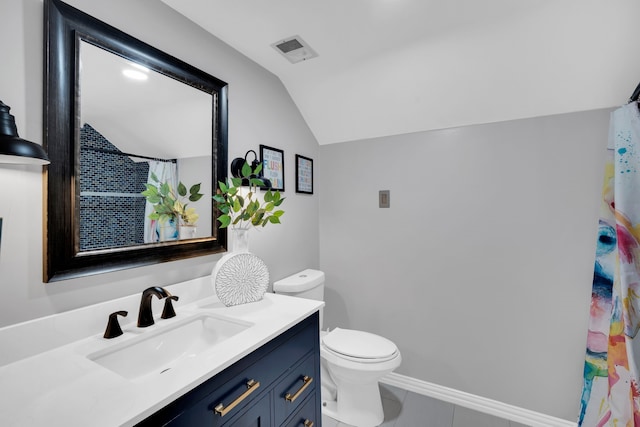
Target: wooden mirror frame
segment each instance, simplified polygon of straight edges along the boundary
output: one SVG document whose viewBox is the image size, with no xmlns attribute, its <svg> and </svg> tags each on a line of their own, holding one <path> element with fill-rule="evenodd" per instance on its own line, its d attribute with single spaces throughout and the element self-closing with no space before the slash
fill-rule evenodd
<svg viewBox="0 0 640 427">
<path fill-rule="evenodd" d="M 44 282 L 57 281 L 222 252 L 226 249 L 227 236 L 226 229 L 220 229 L 216 218 L 218 214 L 212 199 L 212 236 L 185 241 L 154 243 L 110 249 L 80 252 L 79 235 L 79 120 L 77 83 L 79 74 L 78 49 L 80 39 L 84 40 L 212 95 L 212 189 L 217 188 L 217 181 L 225 181 L 227 174 L 228 154 L 227 150 L 228 130 L 227 83 L 204 72 L 58 0 L 44 0 L 45 65 L 44 70 L 44 144 L 52 164 L 45 167 L 46 201 L 44 244 Z"/>
</svg>

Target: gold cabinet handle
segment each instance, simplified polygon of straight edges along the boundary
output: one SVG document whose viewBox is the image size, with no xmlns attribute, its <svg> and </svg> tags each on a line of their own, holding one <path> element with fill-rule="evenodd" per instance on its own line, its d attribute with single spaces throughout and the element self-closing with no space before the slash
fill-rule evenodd
<svg viewBox="0 0 640 427">
<path fill-rule="evenodd" d="M 214 409 L 214 413 L 221 416 L 225 416 L 227 413 L 233 409 L 251 394 L 260 387 L 260 382 L 257 382 L 253 380 L 248 381 L 246 385 L 248 389 L 239 396 L 231 403 L 227 407 L 222 403 L 218 404 Z"/>
<path fill-rule="evenodd" d="M 314 378 L 307 376 L 303 376 L 302 381 L 303 379 L 303 384 L 301 388 L 293 395 L 289 394 L 288 392 L 285 396 L 285 400 L 290 402 L 294 402 L 306 389 L 312 382 Z"/>
<path fill-rule="evenodd" d="M 311 421 L 307 419 L 304 422 L 304 427 L 313 427 L 314 425 L 315 424 Z"/>
</svg>

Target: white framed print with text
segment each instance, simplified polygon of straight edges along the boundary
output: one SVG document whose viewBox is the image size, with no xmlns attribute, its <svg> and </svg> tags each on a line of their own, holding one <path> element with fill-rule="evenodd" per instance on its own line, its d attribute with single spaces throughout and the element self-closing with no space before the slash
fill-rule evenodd
<svg viewBox="0 0 640 427">
<path fill-rule="evenodd" d="M 313 159 L 300 155 L 296 154 L 296 192 L 299 193 L 313 194 Z"/>
<path fill-rule="evenodd" d="M 270 189 L 284 192 L 285 188 L 284 183 L 284 154 L 283 150 L 278 149 L 264 145 L 260 145 L 260 153 L 261 161 L 263 166 L 262 173 L 264 179 L 268 179 L 271 183 L 271 187 L 265 187 L 262 189 Z"/>
</svg>

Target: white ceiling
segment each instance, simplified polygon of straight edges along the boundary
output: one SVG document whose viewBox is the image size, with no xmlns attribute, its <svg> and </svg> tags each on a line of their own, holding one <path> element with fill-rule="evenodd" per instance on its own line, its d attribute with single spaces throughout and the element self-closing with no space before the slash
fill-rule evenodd
<svg viewBox="0 0 640 427">
<path fill-rule="evenodd" d="M 181 159 L 193 157 L 211 156 L 211 135 L 212 99 L 210 94 L 188 86 L 157 72 L 135 65 L 130 61 L 83 41 L 80 45 L 80 115 L 81 124 L 89 124 L 122 152 L 164 159 Z M 136 70 L 148 78 L 142 81 L 133 80 L 122 75 L 124 70 Z M 190 141 L 186 145 L 180 141 Z"/>
<path fill-rule="evenodd" d="M 367 138 L 615 106 L 625 102 L 640 79 L 637 31 L 640 3 L 635 0 L 237 0 L 161 0 L 279 77 L 289 92 L 320 144 L 327 144 Z M 319 57 L 293 65 L 272 48 L 271 43 L 298 34 L 318 53 Z"/>
</svg>

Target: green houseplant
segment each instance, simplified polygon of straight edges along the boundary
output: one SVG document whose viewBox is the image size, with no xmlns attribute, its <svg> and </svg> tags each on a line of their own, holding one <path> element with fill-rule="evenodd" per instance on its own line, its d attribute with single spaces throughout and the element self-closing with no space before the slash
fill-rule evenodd
<svg viewBox="0 0 640 427">
<path fill-rule="evenodd" d="M 146 189 L 140 194 L 144 195 L 147 201 L 154 206 L 154 211 L 149 216 L 150 219 L 157 220 L 161 223 L 165 223 L 171 219 L 175 220 L 180 219 L 184 225 L 195 225 L 199 217 L 194 207 L 188 207 L 188 202 L 197 202 L 203 195 L 200 191 L 201 183 L 191 186 L 187 193 L 187 187 L 180 181 L 177 188 L 177 194 L 171 186 L 166 182 L 161 182 L 155 174 L 151 172 L 151 179 L 154 183 L 145 183 Z"/>
<path fill-rule="evenodd" d="M 245 160 L 238 177 L 227 178 L 226 182 L 219 181 L 217 192 L 213 197 L 216 208 L 220 214 L 217 219 L 221 228 L 232 228 L 233 234 L 232 245 L 234 249 L 220 259 L 212 271 L 212 278 L 216 294 L 222 303 L 228 306 L 261 300 L 269 284 L 269 273 L 266 264 L 254 254 L 249 252 L 248 243 L 249 228 L 264 227 L 268 224 L 279 224 L 284 211 L 279 208 L 285 200 L 278 191 L 268 190 L 259 195 L 257 187 L 265 187 L 265 181 L 259 177 L 263 165 L 255 162 L 250 166 Z"/>
<path fill-rule="evenodd" d="M 241 170 L 242 177 L 237 177 L 228 178 L 226 182 L 219 181 L 217 194 L 213 196 L 217 209 L 222 213 L 217 219 L 220 223 L 221 228 L 230 227 L 240 229 L 247 229 L 251 227 L 264 227 L 268 224 L 279 224 L 284 211 L 278 208 L 285 200 L 278 191 L 267 190 L 264 194 L 263 202 L 259 200 L 257 194 L 257 188 L 265 185 L 264 179 L 259 178 L 259 174 L 262 169 L 262 164 L 258 164 L 254 170 L 246 161 Z M 249 185 L 248 192 L 240 191 L 244 183 Z"/>
</svg>

